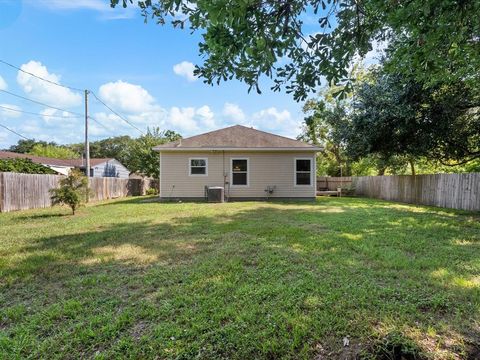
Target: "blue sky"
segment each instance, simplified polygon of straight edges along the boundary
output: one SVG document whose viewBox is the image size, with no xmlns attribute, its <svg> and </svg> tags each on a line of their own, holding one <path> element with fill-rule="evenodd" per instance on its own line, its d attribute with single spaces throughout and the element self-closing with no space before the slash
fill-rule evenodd
<svg viewBox="0 0 480 360">
<path fill-rule="evenodd" d="M 191 35 L 188 30 L 178 30 L 150 23 L 145 25 L 137 7 L 110 9 L 108 0 L 0 0 L 0 59 L 43 77 L 78 88 L 92 89 L 103 101 L 126 117 L 142 130 L 154 126 L 179 131 L 184 137 L 238 123 L 291 137 L 298 135 L 302 120 L 301 105 L 288 94 L 271 92 L 268 78 L 261 85 L 264 94 L 247 93 L 247 86 L 235 80 L 212 87 L 191 76 L 192 65 L 201 61 L 197 54 L 198 35 Z M 0 106 L 43 114 L 43 116 L 29 115 L 0 108 L 0 123 L 9 127 L 30 138 L 55 141 L 59 143 L 81 142 L 83 138 L 83 119 L 71 117 L 72 113 L 52 110 L 0 92 Z M 82 94 L 45 83 L 0 63 L 0 88 L 72 112 L 83 112 Z M 89 113 L 105 127 L 92 122 L 91 140 L 122 134 L 138 136 L 139 132 L 123 122 L 91 97 Z M 18 142 L 18 137 L 0 128 L 0 149 Z M 311 32 L 316 30 L 313 22 Z"/>
</svg>

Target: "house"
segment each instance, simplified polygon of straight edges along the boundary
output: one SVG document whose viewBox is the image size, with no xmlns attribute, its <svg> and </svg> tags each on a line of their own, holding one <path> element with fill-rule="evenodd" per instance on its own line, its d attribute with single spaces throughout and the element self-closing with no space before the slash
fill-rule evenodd
<svg viewBox="0 0 480 360">
<path fill-rule="evenodd" d="M 313 200 L 316 195 L 316 152 L 322 149 L 311 144 L 238 125 L 156 146 L 154 149 L 160 153 L 160 199 L 165 200 L 181 199 L 188 200 L 204 200 L 207 187 L 224 187 L 225 198 L 235 200 L 257 200 L 269 198 L 284 199 L 298 199 Z"/>
<path fill-rule="evenodd" d="M 85 167 L 83 164 L 83 159 L 60 159 L 45 157 L 31 155 L 5 151 L 0 151 L 0 159 L 25 158 L 30 159 L 32 162 L 40 164 L 50 168 L 60 174 L 67 175 L 70 170 L 74 168 L 81 169 L 84 173 Z M 107 158 L 90 158 L 90 176 L 95 177 L 110 177 L 127 178 L 129 177 L 129 173 L 128 169 L 115 159 Z"/>
<path fill-rule="evenodd" d="M 112 158 L 90 158 L 90 177 L 114 177 L 128 179 L 130 174 L 129 170 L 121 163 L 117 160 Z M 78 163 L 77 167 L 84 172 L 85 167 L 82 159 L 78 159 Z"/>
</svg>

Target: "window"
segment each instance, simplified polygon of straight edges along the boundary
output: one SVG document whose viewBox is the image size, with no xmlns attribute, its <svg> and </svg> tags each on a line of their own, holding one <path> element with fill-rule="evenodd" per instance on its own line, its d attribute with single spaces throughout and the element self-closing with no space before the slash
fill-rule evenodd
<svg viewBox="0 0 480 360">
<path fill-rule="evenodd" d="M 205 158 L 190 158 L 189 161 L 189 169 L 190 167 L 189 174 L 191 176 L 207 176 L 208 174 L 207 166 L 209 161 Z"/>
<path fill-rule="evenodd" d="M 248 186 L 248 159 L 244 158 L 245 159 L 231 159 L 231 186 Z"/>
<path fill-rule="evenodd" d="M 312 185 L 312 159 L 308 158 L 306 159 L 295 159 L 295 185 L 304 185 L 308 186 Z"/>
</svg>

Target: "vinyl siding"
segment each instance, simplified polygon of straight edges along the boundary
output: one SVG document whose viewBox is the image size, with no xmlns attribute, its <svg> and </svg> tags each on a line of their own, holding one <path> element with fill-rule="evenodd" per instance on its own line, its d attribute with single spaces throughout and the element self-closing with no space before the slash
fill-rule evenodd
<svg viewBox="0 0 480 360">
<path fill-rule="evenodd" d="M 224 173 L 227 182 L 231 182 L 231 158 L 249 158 L 248 186 L 230 186 L 230 190 L 226 184 L 224 192 L 232 198 L 263 198 L 267 196 L 265 190 L 267 186 L 275 186 L 275 192 L 269 197 L 288 198 L 294 197 L 303 198 L 315 197 L 315 153 L 311 151 L 305 152 L 224 152 L 220 151 L 198 152 L 172 152 L 162 151 L 160 157 L 160 198 L 204 198 L 204 186 L 224 186 Z M 295 186 L 295 158 L 312 158 L 312 184 L 308 186 Z M 208 176 L 189 176 L 189 158 L 208 158 Z"/>
<path fill-rule="evenodd" d="M 90 167 L 93 171 L 93 177 L 110 177 L 125 178 L 125 179 L 129 178 L 129 170 L 122 165 L 121 163 L 116 160 L 110 160 L 110 161 L 95 165 Z"/>
</svg>

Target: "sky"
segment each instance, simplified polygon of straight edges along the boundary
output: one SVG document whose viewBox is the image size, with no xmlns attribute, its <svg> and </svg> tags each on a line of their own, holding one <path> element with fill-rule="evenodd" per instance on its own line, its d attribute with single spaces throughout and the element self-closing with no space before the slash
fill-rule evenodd
<svg viewBox="0 0 480 360">
<path fill-rule="evenodd" d="M 91 118 L 89 136 L 92 141 L 119 135 L 138 136 L 148 128 L 158 127 L 163 130 L 174 130 L 186 137 L 236 124 L 243 125 L 293 138 L 300 134 L 303 120 L 302 103 L 295 102 L 291 94 L 271 91 L 272 79 L 263 78 L 260 84 L 263 94 L 248 93 L 248 86 L 234 79 L 211 87 L 193 75 L 194 65 L 203 63 L 198 54 L 199 34 L 191 34 L 189 30 L 174 29 L 169 25 L 161 26 L 152 21 L 145 23 L 137 6 L 110 8 L 110 0 L 0 0 L 0 60 L 48 80 L 78 89 L 88 89 L 94 92 L 89 95 L 88 105 Z M 0 62 L 0 148 L 7 148 L 22 138 L 1 127 L 5 126 L 25 137 L 65 144 L 84 141 L 84 92 L 56 86 L 38 79 Z M 306 13 L 302 18 L 304 34 L 311 35 L 319 32 L 318 15 Z M 129 125 L 99 102 L 94 95 L 109 107 L 129 121 Z M 376 50 L 364 60 L 366 64 L 375 63 Z M 5 91 L 39 102 L 43 105 L 13 96 Z"/>
<path fill-rule="evenodd" d="M 144 132 L 149 127 L 175 130 L 185 137 L 236 124 L 241 124 L 288 137 L 296 137 L 300 132 L 302 121 L 301 103 L 296 103 L 290 94 L 270 90 L 270 79 L 261 82 L 262 94 L 248 93 L 246 85 L 236 80 L 213 86 L 207 85 L 193 75 L 194 64 L 201 64 L 198 52 L 199 35 L 167 26 L 159 26 L 152 21 L 145 24 L 137 7 L 110 9 L 108 0 L 0 0 L 0 59 L 49 80 L 80 89 L 90 89 L 105 103 Z M 83 141 L 84 133 L 83 107 L 84 103 L 83 93 L 46 83 L 0 62 L 0 89 L 67 111 L 56 110 L 24 100 L 0 91 L 0 123 L 28 138 L 52 141 L 62 144 Z M 92 141 L 116 135 L 140 136 L 140 132 L 120 119 L 89 94 L 89 113 L 98 122 L 90 121 L 90 136 Z M 17 136 L 0 127 L 0 148 L 6 148 L 20 140 Z M 13 110 L 27 111 L 34 114 L 27 114 Z"/>
</svg>

